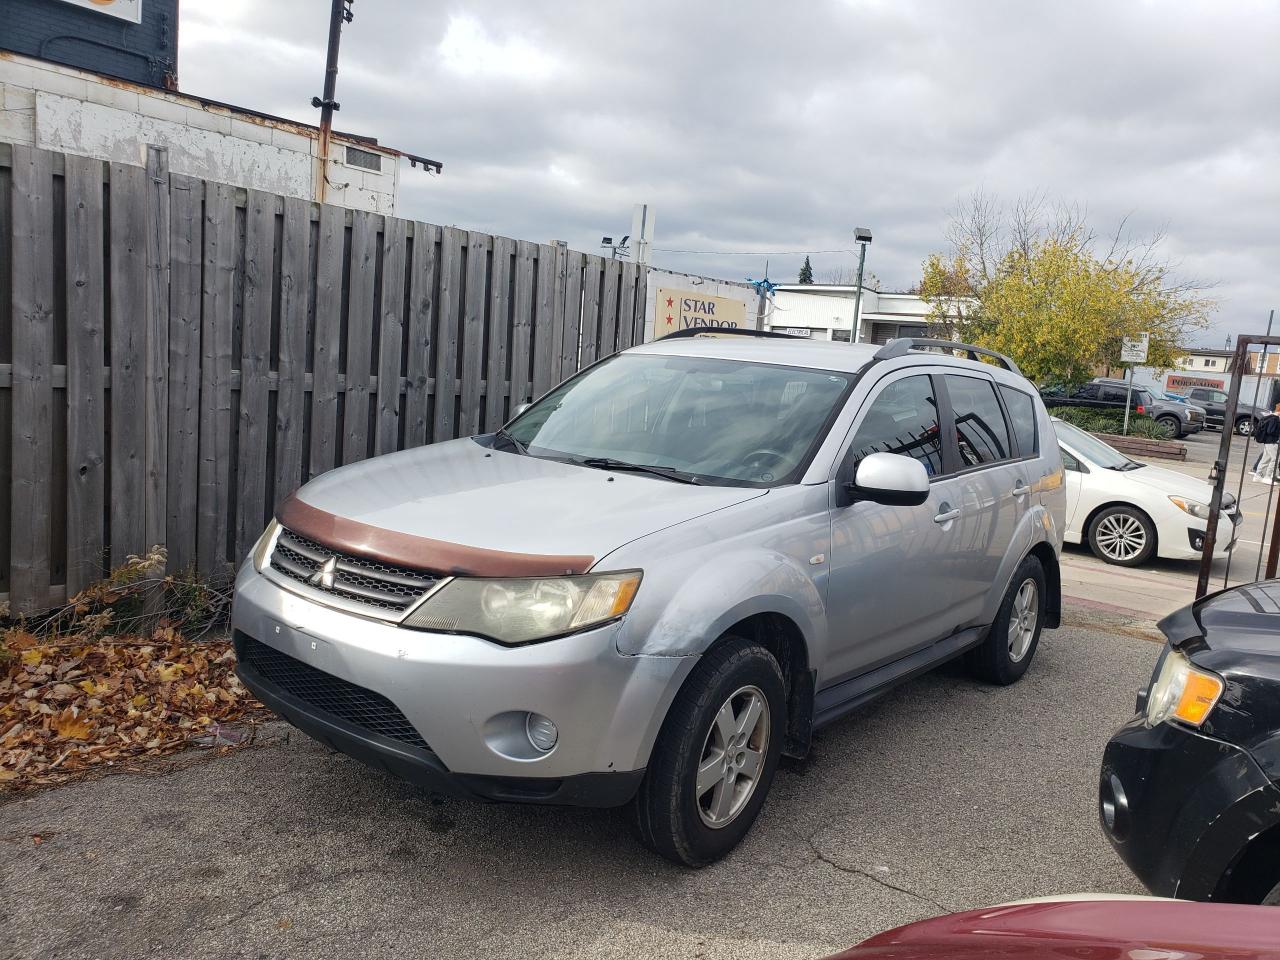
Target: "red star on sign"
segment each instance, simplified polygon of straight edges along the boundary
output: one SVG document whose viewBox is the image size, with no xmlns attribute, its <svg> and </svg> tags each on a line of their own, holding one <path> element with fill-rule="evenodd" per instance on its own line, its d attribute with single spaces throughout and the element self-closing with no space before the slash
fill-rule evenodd
<svg viewBox="0 0 1280 960">
<path fill-rule="evenodd" d="M 673 299 L 669 297 L 667 299 L 667 306 L 669 309 L 672 308 L 673 304 Z"/>
<path fill-rule="evenodd" d="M 673 319 L 672 317 L 669 313 L 666 317 L 666 320 L 669 325 Z"/>
</svg>

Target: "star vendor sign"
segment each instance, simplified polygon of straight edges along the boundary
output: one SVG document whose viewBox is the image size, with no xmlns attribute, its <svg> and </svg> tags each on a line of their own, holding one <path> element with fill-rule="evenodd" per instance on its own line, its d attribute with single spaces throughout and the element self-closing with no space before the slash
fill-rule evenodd
<svg viewBox="0 0 1280 960">
<path fill-rule="evenodd" d="M 654 331 L 655 339 L 677 331 L 697 327 L 746 327 L 746 305 L 739 300 L 690 291 L 664 288 L 659 288 L 656 293 Z"/>
</svg>

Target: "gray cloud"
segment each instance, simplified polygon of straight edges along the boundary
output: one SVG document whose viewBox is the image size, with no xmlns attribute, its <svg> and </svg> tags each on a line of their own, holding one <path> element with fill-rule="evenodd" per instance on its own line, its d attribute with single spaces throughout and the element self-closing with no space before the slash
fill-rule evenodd
<svg viewBox="0 0 1280 960">
<path fill-rule="evenodd" d="M 867 262 L 889 287 L 910 285 L 927 253 L 941 248 L 947 207 L 978 186 L 1007 199 L 1034 190 L 1088 206 L 1093 223 L 1105 232 L 1127 216 L 1136 231 L 1166 230 L 1168 251 L 1187 275 L 1213 283 L 1220 308 L 1206 342 L 1264 326 L 1266 308 L 1279 305 L 1280 94 L 1280 10 L 1266 2 L 1076 2 L 1069 4 L 910 2 L 879 0 L 793 4 L 741 2 L 614 4 L 494 2 L 452 5 L 393 0 L 355 0 L 356 21 L 344 33 L 339 126 L 445 162 L 442 178 L 403 170 L 402 215 L 537 240 L 565 239 L 578 249 L 595 250 L 601 235 L 627 232 L 632 202 L 646 200 L 658 210 L 658 247 L 729 250 L 821 250 L 847 247 L 852 226 L 870 224 L 877 235 Z M 184 7 L 180 69 L 184 90 L 314 122 L 309 98 L 320 91 L 328 8 L 322 1 L 240 2 Z M 761 275 L 764 257 L 657 255 L 660 265 L 731 278 Z M 793 280 L 802 256 L 770 257 L 771 276 Z M 852 260 L 847 254 L 813 257 L 819 272 Z"/>
</svg>

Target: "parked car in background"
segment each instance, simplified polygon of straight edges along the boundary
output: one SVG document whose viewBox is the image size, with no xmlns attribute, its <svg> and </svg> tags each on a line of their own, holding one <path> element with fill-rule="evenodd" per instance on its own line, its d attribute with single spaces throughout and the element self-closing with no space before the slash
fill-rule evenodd
<svg viewBox="0 0 1280 960">
<path fill-rule="evenodd" d="M 1099 812 L 1103 831 L 1122 858 L 1153 893 L 1192 899 L 1280 905 L 1280 580 L 1235 587 L 1209 595 L 1162 620 L 1159 626 L 1167 639 L 1148 686 L 1137 695 L 1136 715 L 1113 736 L 1104 753 L 1099 782 Z M 1273 947 L 1280 955 L 1280 913 L 1276 912 L 1271 926 Z"/>
<path fill-rule="evenodd" d="M 1194 387 L 1185 392 L 1191 402 L 1204 408 L 1206 412 L 1206 424 L 1210 427 L 1221 429 L 1224 422 L 1228 398 L 1228 394 L 1221 389 L 1210 387 Z M 1270 411 L 1266 409 L 1246 402 L 1240 397 L 1234 419 L 1234 428 L 1236 433 L 1243 436 L 1251 434 L 1258 421 Z"/>
<path fill-rule="evenodd" d="M 1076 385 L 1044 387 L 1040 392 L 1046 406 L 1080 407 L 1123 413 L 1127 396 L 1131 412 L 1153 418 L 1168 438 L 1175 439 L 1196 433 L 1203 429 L 1206 421 L 1206 412 L 1197 405 L 1156 398 L 1147 388 L 1135 385 L 1130 393 L 1126 380 L 1097 378 L 1089 383 Z"/>
<path fill-rule="evenodd" d="M 1196 904 L 1160 898 L 1093 894 L 1080 894 L 1027 900 L 918 921 L 875 936 L 829 960 L 1064 960 L 1255 960 L 1274 960 L 1280 955 L 1279 912 L 1269 908 L 1231 904 Z"/>
<path fill-rule="evenodd" d="M 1106 562 L 1126 566 L 1140 566 L 1155 556 L 1171 559 L 1198 559 L 1202 552 L 1212 487 L 1207 483 L 1174 471 L 1131 459 L 1097 437 L 1054 417 L 1052 421 L 1061 449 L 1066 480 L 1066 519 L 1063 539 L 1069 543 L 1087 543 L 1094 553 Z M 1233 546 L 1243 517 L 1232 494 L 1224 493 L 1215 557 L 1224 558 Z"/>
<path fill-rule="evenodd" d="M 328 745 L 433 790 L 492 800 L 608 806 L 629 803 L 642 841 L 672 861 L 698 867 L 726 854 L 745 835 L 766 797 L 780 756 L 804 756 L 812 733 L 905 679 L 964 654 L 973 673 L 995 684 L 1014 683 L 1029 669 L 1042 629 L 1059 624 L 1062 467 L 1048 414 L 1013 362 L 993 354 L 1004 367 L 919 350 L 951 342 L 896 340 L 882 347 L 694 330 L 641 345 L 600 361 L 552 390 L 497 432 L 404 451 L 336 469 L 311 481 L 283 506 L 238 573 L 232 622 L 240 678 L 265 704 Z"/>
</svg>

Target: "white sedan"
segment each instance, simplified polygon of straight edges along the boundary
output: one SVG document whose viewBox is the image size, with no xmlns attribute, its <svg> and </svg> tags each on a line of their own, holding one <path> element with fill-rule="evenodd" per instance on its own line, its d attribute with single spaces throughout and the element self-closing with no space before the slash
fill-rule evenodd
<svg viewBox="0 0 1280 960">
<path fill-rule="evenodd" d="M 1201 555 L 1212 490 L 1212 485 L 1177 472 L 1133 460 L 1096 437 L 1054 417 L 1066 478 L 1066 542 L 1088 543 L 1093 552 L 1105 562 L 1127 566 L 1139 566 L 1155 555 L 1171 559 L 1198 559 Z M 1214 558 L 1224 558 L 1235 543 L 1238 527 L 1243 520 L 1232 495 L 1224 493 Z"/>
</svg>

